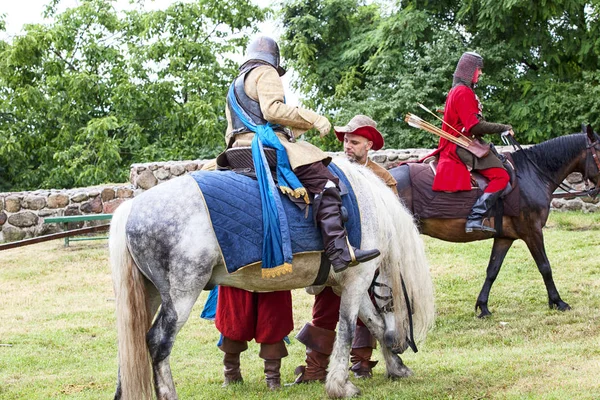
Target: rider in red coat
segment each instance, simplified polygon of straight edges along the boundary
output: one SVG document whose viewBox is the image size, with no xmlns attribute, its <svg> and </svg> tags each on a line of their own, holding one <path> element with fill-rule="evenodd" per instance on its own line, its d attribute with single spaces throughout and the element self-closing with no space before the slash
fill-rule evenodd
<svg viewBox="0 0 600 400">
<path fill-rule="evenodd" d="M 488 179 L 489 183 L 484 192 L 475 202 L 467 219 L 465 230 L 468 233 L 476 230 L 495 233 L 494 229 L 483 224 L 492 206 L 509 183 L 509 176 L 496 154 L 492 150 L 486 157 L 478 158 L 468 151 L 441 137 L 438 148 L 433 154 L 439 155 L 437 171 L 433 184 L 433 190 L 453 192 L 458 191 L 471 190 L 470 170 L 476 170 Z M 473 89 L 482 73 L 483 59 L 479 54 L 472 52 L 466 52 L 461 56 L 454 74 L 453 86 L 448 95 L 445 106 L 443 130 L 454 136 L 459 136 L 453 127 L 467 137 L 479 137 L 485 134 L 509 132 L 513 136 L 512 126 L 508 125 L 486 122 L 482 116 L 482 106 Z"/>
</svg>

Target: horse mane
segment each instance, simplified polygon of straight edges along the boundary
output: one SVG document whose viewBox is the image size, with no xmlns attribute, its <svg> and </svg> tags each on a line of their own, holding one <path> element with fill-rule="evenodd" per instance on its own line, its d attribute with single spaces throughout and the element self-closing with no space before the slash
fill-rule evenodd
<svg viewBox="0 0 600 400">
<path fill-rule="evenodd" d="M 376 218 L 375 244 L 382 254 L 379 263 L 380 271 L 393 289 L 393 301 L 395 305 L 395 317 L 399 341 L 404 340 L 408 335 L 409 324 L 407 310 L 402 288 L 402 281 L 405 284 L 413 313 L 414 336 L 417 341 L 424 339 L 434 320 L 433 286 L 425 253 L 425 248 L 412 215 L 387 185 L 368 168 L 351 163 L 344 158 L 335 159 L 335 164 L 342 169 L 351 183 L 359 202 L 363 230 L 367 221 L 372 218 Z"/>
<path fill-rule="evenodd" d="M 565 160 L 571 160 L 577 156 L 585 146 L 585 135 L 581 133 L 577 133 L 554 138 L 526 149 L 519 150 L 511 154 L 516 165 L 522 166 L 526 165 L 529 159 L 538 165 L 542 170 L 549 171 L 557 171 L 565 164 Z"/>
</svg>

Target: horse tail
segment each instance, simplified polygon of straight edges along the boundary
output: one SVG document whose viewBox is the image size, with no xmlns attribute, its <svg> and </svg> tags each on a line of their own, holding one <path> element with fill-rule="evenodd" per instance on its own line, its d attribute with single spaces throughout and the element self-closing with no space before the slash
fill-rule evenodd
<svg viewBox="0 0 600 400">
<path fill-rule="evenodd" d="M 152 399 L 152 383 L 149 353 L 146 342 L 146 334 L 150 328 L 151 320 L 147 306 L 147 300 L 143 277 L 136 265 L 127 246 L 126 223 L 132 207 L 132 201 L 127 201 L 119 206 L 113 216 L 110 229 L 109 242 L 109 250 L 116 304 L 116 312 L 118 343 L 119 377 L 122 396 L 123 400 L 140 399 Z"/>
</svg>

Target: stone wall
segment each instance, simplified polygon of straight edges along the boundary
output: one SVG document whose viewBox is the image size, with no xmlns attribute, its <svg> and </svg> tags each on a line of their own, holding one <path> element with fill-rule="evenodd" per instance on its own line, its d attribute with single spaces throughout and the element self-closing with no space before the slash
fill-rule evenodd
<svg viewBox="0 0 600 400">
<path fill-rule="evenodd" d="M 63 230 L 62 224 L 44 224 L 44 218 L 48 217 L 106 213 L 113 213 L 117 206 L 127 199 L 132 198 L 136 194 L 132 185 L 111 185 L 65 190 L 40 190 L 29 192 L 20 192 L 0 193 L 0 242 L 4 241 L 8 242 L 58 232 Z M 95 221 L 89 221 L 69 224 L 69 229 L 74 229 L 86 226 L 91 226 L 107 222 Z"/>
<path fill-rule="evenodd" d="M 200 169 L 211 160 L 157 162 L 132 165 L 130 171 L 130 183 L 121 185 L 109 185 L 67 190 L 39 190 L 31 192 L 0 193 L 0 242 L 17 240 L 56 232 L 62 230 L 62 224 L 44 224 L 43 219 L 50 216 L 77 215 L 100 213 L 111 213 L 124 201 L 160 183 L 181 175 Z M 372 160 L 389 169 L 402 161 L 413 161 L 421 158 L 432 151 L 428 149 L 405 149 L 403 150 L 383 150 L 370 153 Z M 599 199 L 577 198 L 573 199 L 553 199 L 552 210 L 581 210 L 585 212 L 599 212 Z M 584 187 L 582 175 L 577 172 L 566 178 L 565 183 L 581 191 Z M 73 229 L 105 222 L 90 221 L 85 223 L 72 224 L 68 229 Z M 343 156 L 341 152 L 329 153 L 332 157 Z M 499 151 L 510 151 L 510 148 L 497 147 Z"/>
</svg>

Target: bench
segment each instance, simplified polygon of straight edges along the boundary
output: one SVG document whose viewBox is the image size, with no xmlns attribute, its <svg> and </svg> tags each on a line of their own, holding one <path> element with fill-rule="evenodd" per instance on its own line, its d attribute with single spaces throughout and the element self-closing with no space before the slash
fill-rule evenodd
<svg viewBox="0 0 600 400">
<path fill-rule="evenodd" d="M 109 220 L 112 218 L 112 214 L 88 214 L 86 215 L 60 216 L 54 217 L 50 217 L 44 218 L 43 224 L 58 223 L 62 223 L 65 231 L 68 231 L 68 224 L 72 223 L 88 221 L 105 220 Z M 92 240 L 107 239 L 109 236 L 103 236 L 99 237 L 80 237 L 76 238 L 64 237 L 64 246 L 68 247 L 70 241 L 77 241 Z"/>
</svg>

